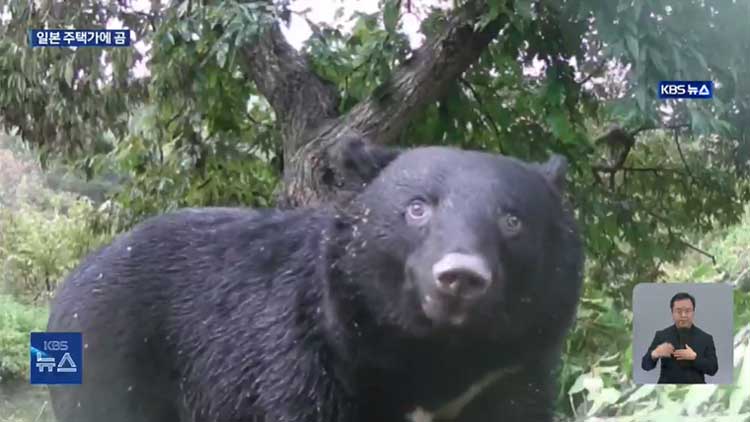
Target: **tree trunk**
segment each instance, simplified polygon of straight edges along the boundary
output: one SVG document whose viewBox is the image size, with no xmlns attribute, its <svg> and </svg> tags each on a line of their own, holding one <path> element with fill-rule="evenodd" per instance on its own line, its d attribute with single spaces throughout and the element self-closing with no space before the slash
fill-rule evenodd
<svg viewBox="0 0 750 422">
<path fill-rule="evenodd" d="M 413 53 L 412 57 L 393 73 L 392 77 L 344 116 L 338 113 L 339 96 L 335 87 L 315 74 L 303 56 L 286 42 L 277 23 L 268 29 L 257 43 L 245 49 L 245 66 L 261 93 L 267 98 L 274 110 L 281 128 L 283 142 L 284 168 L 283 182 L 278 192 L 277 205 L 283 208 L 306 206 L 347 198 L 358 191 L 367 182 L 345 172 L 341 158 L 348 142 L 359 140 L 381 144 L 393 143 L 416 115 L 427 105 L 440 98 L 449 86 L 476 61 L 507 20 L 507 15 L 502 15 L 479 30 L 473 29 L 487 10 L 485 1 L 467 2 L 454 11 L 440 32 Z"/>
</svg>

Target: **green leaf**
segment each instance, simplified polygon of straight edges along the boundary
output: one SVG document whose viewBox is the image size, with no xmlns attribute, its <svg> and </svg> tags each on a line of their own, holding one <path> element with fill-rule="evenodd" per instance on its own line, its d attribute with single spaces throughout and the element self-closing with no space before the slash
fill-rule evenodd
<svg viewBox="0 0 750 422">
<path fill-rule="evenodd" d="M 383 13 L 383 20 L 385 28 L 387 32 L 391 33 L 395 32 L 396 28 L 398 24 L 400 11 L 400 0 L 390 0 L 385 2 L 385 7 Z"/>
<path fill-rule="evenodd" d="M 694 107 L 687 108 L 691 118 L 691 127 L 695 132 L 704 134 L 710 132 L 710 125 L 708 121 L 700 110 Z"/>
<path fill-rule="evenodd" d="M 648 87 L 640 85 L 636 89 L 635 96 L 636 94 L 636 102 L 640 110 L 646 112 L 647 94 Z"/>
<path fill-rule="evenodd" d="M 737 384 L 737 388 L 731 393 L 729 403 L 729 415 L 737 415 L 750 396 L 750 343 L 746 341 L 744 345 L 744 354 L 742 360 L 742 366 L 739 373 Z"/>
<path fill-rule="evenodd" d="M 711 398 L 719 386 L 715 384 L 709 384 L 707 385 L 694 385 L 690 387 L 684 399 L 687 416 L 696 416 L 697 409 Z"/>
<path fill-rule="evenodd" d="M 188 1 L 184 1 L 186 2 L 181 2 L 177 8 L 177 16 L 179 17 L 183 17 L 187 15 L 188 13 L 188 6 L 192 3 Z"/>
<path fill-rule="evenodd" d="M 685 68 L 683 57 L 682 49 L 676 46 L 672 50 L 673 59 L 674 63 L 674 67 L 675 71 L 674 78 L 679 79 L 684 79 L 683 74 L 684 76 Z"/>
<path fill-rule="evenodd" d="M 631 57 L 631 59 L 637 61 L 639 57 L 639 49 L 638 40 L 632 35 L 626 33 L 625 38 L 626 47 Z"/>
<path fill-rule="evenodd" d="M 625 401 L 625 403 L 636 402 L 648 396 L 653 392 L 655 388 L 655 384 L 647 384 L 640 387 L 632 394 Z"/>
<path fill-rule="evenodd" d="M 703 263 L 697 267 L 691 274 L 691 278 L 696 280 L 701 279 L 712 272 L 714 270 L 713 269 L 710 264 L 706 263 Z"/>
<path fill-rule="evenodd" d="M 636 20 L 639 20 L 644 2 L 644 0 L 632 0 L 633 12 Z"/>
<path fill-rule="evenodd" d="M 74 61 L 71 59 L 66 63 L 65 70 L 64 78 L 67 85 L 72 88 L 73 87 L 74 69 Z"/>
<path fill-rule="evenodd" d="M 694 57 L 701 67 L 701 73 L 706 74 L 708 74 L 709 70 L 709 66 L 707 62 L 703 53 L 698 50 L 694 47 L 691 47 L 690 50 Z"/>
<path fill-rule="evenodd" d="M 507 12 L 505 1 L 501 0 L 489 0 L 489 11 L 483 15 L 475 25 L 474 27 L 475 31 L 484 29 L 486 25 L 498 18 L 502 14 Z M 519 20 L 513 20 L 512 23 L 517 26 L 521 25 L 522 27 L 522 22 L 519 22 Z"/>
<path fill-rule="evenodd" d="M 526 19 L 533 20 L 535 16 L 534 15 L 534 10 L 533 8 L 534 4 L 534 0 L 516 0 L 515 5 L 516 5 L 515 10 L 517 14 Z"/>
<path fill-rule="evenodd" d="M 344 15 L 344 8 L 342 7 L 338 7 L 334 15 L 334 21 L 336 21 L 342 19 Z M 312 9 L 308 8 L 308 11 Z"/>
<path fill-rule="evenodd" d="M 669 72 L 662 55 L 657 49 L 653 48 L 648 48 L 648 56 L 651 62 L 654 67 L 659 78 L 660 79 L 669 78 Z"/>
<path fill-rule="evenodd" d="M 589 377 L 589 373 L 582 373 L 584 374 L 580 374 L 568 392 L 569 395 L 573 395 L 582 392 L 584 389 L 584 380 L 585 380 Z"/>
<path fill-rule="evenodd" d="M 216 56 L 217 62 L 220 68 L 224 68 L 226 63 L 227 56 L 229 49 L 229 44 L 224 42 L 220 42 L 217 46 Z"/>
</svg>

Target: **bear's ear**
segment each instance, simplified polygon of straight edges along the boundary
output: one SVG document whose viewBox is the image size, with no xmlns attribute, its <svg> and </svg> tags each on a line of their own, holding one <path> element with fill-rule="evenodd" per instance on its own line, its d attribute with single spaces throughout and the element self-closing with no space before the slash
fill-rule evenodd
<svg viewBox="0 0 750 422">
<path fill-rule="evenodd" d="M 554 154 L 546 161 L 548 162 L 537 164 L 539 170 L 548 182 L 560 192 L 564 191 L 566 187 L 566 179 L 568 164 L 568 160 L 563 156 L 558 154 Z"/>
<path fill-rule="evenodd" d="M 347 136 L 339 141 L 340 145 L 338 149 L 337 160 L 344 172 L 359 179 L 363 183 L 368 184 L 379 175 L 379 173 L 399 155 L 401 151 L 395 148 L 391 148 L 375 144 L 368 142 L 360 137 Z"/>
</svg>

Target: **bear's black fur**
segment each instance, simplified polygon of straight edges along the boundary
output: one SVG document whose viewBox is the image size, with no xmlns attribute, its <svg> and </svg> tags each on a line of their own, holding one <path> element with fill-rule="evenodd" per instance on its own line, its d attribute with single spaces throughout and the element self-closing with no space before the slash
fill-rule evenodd
<svg viewBox="0 0 750 422">
<path fill-rule="evenodd" d="M 263 414 L 265 422 L 401 422 L 416 414 L 427 415 L 465 392 L 487 374 L 502 374 L 452 415 L 456 421 L 550 421 L 556 383 L 553 375 L 563 340 L 575 313 L 582 278 L 583 250 L 572 214 L 562 203 L 566 162 L 558 157 L 545 164 L 531 164 L 496 155 L 436 146 L 377 156 L 393 159 L 350 204 L 287 211 L 216 208 L 182 210 L 147 220 L 86 259 L 60 287 L 51 310 L 48 331 L 81 331 L 85 342 L 83 386 L 50 387 L 58 422 L 248 422 Z"/>
</svg>

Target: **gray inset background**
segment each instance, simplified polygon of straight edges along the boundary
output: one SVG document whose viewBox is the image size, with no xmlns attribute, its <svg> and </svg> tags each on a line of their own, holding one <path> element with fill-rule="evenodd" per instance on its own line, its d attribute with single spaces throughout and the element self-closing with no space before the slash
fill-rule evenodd
<svg viewBox="0 0 750 422">
<path fill-rule="evenodd" d="M 731 285 L 723 283 L 640 283 L 633 289 L 633 379 L 636 384 L 657 384 L 660 371 L 660 361 L 652 371 L 644 371 L 641 367 L 641 359 L 646 352 L 656 332 L 673 324 L 669 303 L 672 296 L 679 292 L 687 292 L 695 298 L 696 306 L 694 316 L 694 324 L 713 337 L 717 355 L 719 368 L 715 376 L 705 375 L 706 384 L 731 384 L 733 375 L 733 298 Z"/>
</svg>

